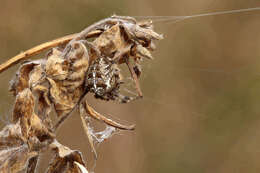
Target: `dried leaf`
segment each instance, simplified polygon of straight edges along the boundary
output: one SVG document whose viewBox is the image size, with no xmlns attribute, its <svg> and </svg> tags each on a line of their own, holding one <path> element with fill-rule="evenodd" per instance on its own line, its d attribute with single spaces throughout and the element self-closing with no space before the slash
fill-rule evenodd
<svg viewBox="0 0 260 173">
<path fill-rule="evenodd" d="M 15 103 L 13 111 L 13 117 L 12 119 L 15 124 L 20 118 L 30 118 L 32 116 L 34 109 L 34 98 L 32 92 L 28 88 L 18 93 L 18 95 L 16 97 Z"/>
<path fill-rule="evenodd" d="M 39 117 L 35 114 L 34 113 L 29 121 L 30 125 L 30 135 L 33 136 L 37 137 L 40 141 L 51 140 L 54 138 L 55 138 L 55 134 L 54 134 L 44 125 Z"/>
<path fill-rule="evenodd" d="M 109 29 L 104 32 L 93 42 L 94 46 L 98 48 L 105 56 L 111 57 L 111 56 L 113 53 L 121 50 L 128 46 L 128 44 L 125 40 L 122 34 L 121 34 L 119 25 L 114 25 Z"/>
<path fill-rule="evenodd" d="M 30 73 L 29 80 L 29 88 L 33 90 L 35 86 L 39 85 L 40 84 L 45 81 L 45 72 L 42 66 L 44 65 L 40 64 L 39 65 L 35 65 L 33 69 Z"/>
<path fill-rule="evenodd" d="M 26 139 L 23 136 L 21 131 L 20 122 L 19 120 L 16 124 L 11 124 L 6 126 L 0 133 L 0 172 L 18 172 L 24 169 L 25 169 L 26 166 L 29 159 L 37 155 L 37 152 L 33 151 L 32 152 L 26 143 Z"/>
<path fill-rule="evenodd" d="M 51 53 L 48 56 L 48 57 L 45 68 L 46 72 L 46 75 L 50 78 L 54 80 L 63 80 L 67 77 L 68 73 L 68 65 L 62 55 L 62 51 L 57 50 L 59 49 L 53 48 Z"/>
<path fill-rule="evenodd" d="M 74 160 L 74 164 L 76 164 L 80 170 L 81 172 L 78 173 L 88 173 L 87 169 L 81 164 L 75 161 Z"/>
<path fill-rule="evenodd" d="M 38 94 L 37 114 L 41 119 L 46 126 L 47 127 L 51 129 L 52 129 L 52 125 L 53 126 L 50 118 L 49 115 L 51 111 L 51 102 L 48 96 L 48 88 L 45 88 L 47 87 L 40 85 L 38 85 L 34 87 L 34 91 Z"/>
<path fill-rule="evenodd" d="M 140 55 L 142 57 L 148 58 L 149 59 L 153 59 L 152 55 L 151 55 L 150 51 L 141 45 L 137 45 L 136 48 L 136 53 Z"/>
<path fill-rule="evenodd" d="M 39 155 L 36 156 L 31 158 L 30 158 L 26 171 L 26 173 L 34 173 L 36 170 L 37 164 L 39 159 Z"/>
<path fill-rule="evenodd" d="M 16 124 L 10 124 L 4 127 L 5 128 L 1 131 L 0 132 L 0 149 L 3 149 L 11 147 L 17 147 L 22 145 L 23 144 L 24 144 L 25 139 L 23 138 L 20 125 L 20 124 L 19 120 Z"/>
<path fill-rule="evenodd" d="M 85 167 L 85 164 L 82 157 L 81 153 L 78 151 L 69 149 L 68 147 L 62 145 L 56 141 L 54 141 L 51 145 L 51 147 L 55 152 L 56 153 L 48 168 L 47 173 L 57 173 L 55 172 L 64 173 L 80 173 L 78 170 L 77 166 L 75 166 L 74 162 L 78 162 L 80 164 Z"/>
<path fill-rule="evenodd" d="M 32 94 L 30 90 L 28 89 L 24 89 L 24 90 L 18 93 L 16 97 L 14 108 L 13 111 L 12 120 L 15 124 L 18 120 L 20 120 L 21 130 L 22 128 L 22 133 L 25 138 L 28 138 L 29 133 L 30 125 L 28 120 L 32 117 L 34 109 L 34 99 Z"/>
<path fill-rule="evenodd" d="M 14 78 L 10 83 L 10 89 L 9 89 L 15 96 L 20 92 L 24 90 L 24 89 L 29 87 L 29 77 L 30 73 L 33 69 L 34 66 L 39 64 L 41 62 L 37 61 L 32 61 L 30 62 L 24 63 L 19 69 Z"/>
<path fill-rule="evenodd" d="M 29 89 L 25 89 L 17 95 L 13 112 L 13 122 L 15 122 L 15 123 L 19 120 L 20 120 L 20 124 L 22 131 L 23 137 L 27 138 L 30 136 L 37 136 L 41 142 L 44 138 L 53 138 L 54 136 L 42 122 L 40 118 L 34 113 L 34 98 L 32 93 Z"/>
<path fill-rule="evenodd" d="M 68 93 L 66 88 L 61 85 L 63 84 L 54 81 L 53 79 L 49 78 L 47 78 L 50 84 L 50 92 L 51 100 L 54 104 L 54 106 L 58 116 L 61 116 L 68 113 L 72 110 L 76 103 L 76 101 L 75 100 L 71 100 L 73 99 Z"/>
<path fill-rule="evenodd" d="M 88 69 L 89 59 L 88 51 L 83 43 L 75 41 L 66 47 L 62 53 L 54 50 L 52 55 L 48 59 L 46 66 L 46 70 L 48 75 L 48 79 L 50 86 L 50 91 L 51 101 L 54 103 L 55 109 L 59 117 L 60 116 L 65 115 L 71 112 L 82 96 L 85 91 L 84 90 L 85 86 L 83 85 L 85 80 L 85 75 Z"/>
<path fill-rule="evenodd" d="M 148 28 L 142 27 L 139 25 L 131 25 L 133 26 L 128 29 L 132 30 L 130 31 L 134 33 L 135 37 L 141 40 L 150 40 L 154 39 L 159 40 L 163 39 L 163 36 L 155 32 L 154 32 L 152 28 Z"/>
<path fill-rule="evenodd" d="M 0 151 L 0 172 L 7 173 L 11 172 L 14 173 L 18 172 L 25 169 L 28 163 L 28 160 L 33 157 L 35 157 L 38 153 L 34 151 L 31 152 L 28 146 L 29 145 L 24 144 L 24 145 L 18 147 L 14 147 L 3 150 Z"/>
<path fill-rule="evenodd" d="M 89 66 L 89 55 L 86 47 L 83 43 L 79 41 L 75 41 L 68 46 L 68 52 L 66 52 L 67 49 L 65 48 L 64 52 L 65 56 L 64 57 L 68 63 L 69 67 L 67 72 L 68 74 L 66 80 L 63 80 L 62 82 L 62 86 L 66 87 L 68 93 L 74 93 L 73 98 L 75 94 L 75 90 L 82 90 L 83 89 L 83 85 L 85 80 L 85 76 Z M 82 91 L 81 91 L 82 93 L 81 94 L 84 92 Z"/>
</svg>

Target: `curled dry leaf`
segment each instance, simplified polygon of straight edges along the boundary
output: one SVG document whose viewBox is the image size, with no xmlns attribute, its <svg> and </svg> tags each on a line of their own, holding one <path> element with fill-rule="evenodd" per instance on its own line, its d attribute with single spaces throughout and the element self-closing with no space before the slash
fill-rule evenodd
<svg viewBox="0 0 260 173">
<path fill-rule="evenodd" d="M 17 122 L 20 118 L 25 118 L 29 119 L 32 116 L 34 107 L 34 98 L 30 89 L 27 88 L 17 94 L 15 101 L 15 103 L 13 111 L 13 122 Z"/>
<path fill-rule="evenodd" d="M 49 82 L 50 86 L 50 101 L 51 99 L 54 105 L 56 113 L 57 111 L 58 116 L 60 116 L 64 114 L 68 113 L 72 110 L 75 105 L 76 102 L 73 99 L 73 97 L 71 97 L 71 94 L 67 94 L 67 92 L 66 88 L 61 85 L 61 84 L 56 82 L 52 79 L 51 78 L 47 78 Z"/>
<path fill-rule="evenodd" d="M 34 66 L 39 64 L 37 61 L 36 64 L 33 60 L 32 62 L 28 62 L 23 64 L 19 69 L 14 78 L 10 83 L 10 89 L 9 89 L 15 96 L 20 92 L 25 89 L 29 87 L 29 80 L 30 76 L 29 76 L 31 71 L 32 71 Z"/>
<path fill-rule="evenodd" d="M 119 24 L 115 25 L 103 32 L 98 38 L 93 41 L 93 45 L 105 56 L 109 56 L 113 55 L 113 53 L 121 50 L 128 46 L 128 44 L 124 38 L 123 39 L 122 34 L 120 30 Z"/>
<path fill-rule="evenodd" d="M 34 173 L 37 167 L 38 159 L 39 159 L 39 155 L 35 155 L 37 156 L 30 158 L 29 162 L 28 160 L 28 165 L 26 169 L 26 172 L 29 173 Z"/>
<path fill-rule="evenodd" d="M 36 86 L 44 82 L 45 78 L 45 72 L 42 65 L 45 61 L 43 59 L 42 62 L 38 63 L 40 64 L 35 65 L 33 69 L 30 73 L 29 78 L 29 88 L 33 90 L 35 86 Z"/>
<path fill-rule="evenodd" d="M 47 61 L 45 67 L 46 75 L 54 80 L 63 80 L 67 77 L 68 73 L 67 74 L 68 65 L 67 63 L 63 63 L 65 62 L 64 58 L 62 58 L 62 51 L 59 50 L 55 48 L 53 48 L 51 52 L 48 54 Z"/>
<path fill-rule="evenodd" d="M 22 133 L 20 125 L 20 121 L 16 121 L 18 122 L 15 124 L 10 124 L 5 127 L 0 133 L 0 172 L 8 173 L 10 172 L 15 173 L 25 169 L 28 164 L 30 159 L 38 155 L 38 151 L 31 150 L 30 146 L 27 143 Z"/>
<path fill-rule="evenodd" d="M 79 173 L 88 173 L 87 169 L 81 164 L 75 161 L 74 160 L 74 164 L 77 166 L 80 171 Z"/>
<path fill-rule="evenodd" d="M 51 102 L 48 96 L 48 88 L 42 85 L 38 85 L 32 90 L 38 95 L 37 110 L 37 114 L 39 117 L 43 122 L 46 126 L 47 128 L 51 129 L 53 128 L 53 124 L 52 123 L 49 115 L 51 111 Z"/>
<path fill-rule="evenodd" d="M 34 151 L 30 151 L 29 146 L 25 144 L 23 145 L 18 147 L 14 147 L 3 150 L 0 151 L 0 172 L 7 173 L 15 173 L 25 169 L 28 163 L 28 160 L 33 157 L 35 157 L 38 153 Z"/>
<path fill-rule="evenodd" d="M 46 127 L 42 122 L 40 118 L 34 113 L 34 98 L 32 93 L 29 89 L 25 89 L 17 95 L 13 111 L 13 122 L 16 123 L 19 119 L 22 131 L 23 137 L 27 138 L 27 139 L 32 136 L 37 136 L 41 142 L 43 139 L 41 138 L 51 138 L 55 136 L 46 128 Z"/>
<path fill-rule="evenodd" d="M 61 144 L 55 140 L 50 146 L 55 152 L 55 155 L 48 168 L 47 173 L 57 173 L 55 172 L 64 173 L 81 173 L 78 168 L 78 165 L 75 165 L 75 161 L 83 167 L 85 167 L 85 164 L 82 157 L 81 153 L 78 151 L 69 149 L 69 148 Z"/>
<path fill-rule="evenodd" d="M 5 126 L 0 133 L 0 149 L 5 149 L 11 147 L 16 147 L 20 146 L 24 143 L 25 139 L 23 139 L 22 135 L 21 126 L 20 128 L 20 123 L 19 121 L 15 124 L 10 124 Z"/>
</svg>

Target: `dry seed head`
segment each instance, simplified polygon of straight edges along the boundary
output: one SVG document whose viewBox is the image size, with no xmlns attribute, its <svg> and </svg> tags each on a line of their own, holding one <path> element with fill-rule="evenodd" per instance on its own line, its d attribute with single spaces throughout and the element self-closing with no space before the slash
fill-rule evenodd
<svg viewBox="0 0 260 173">
<path fill-rule="evenodd" d="M 122 85 L 121 76 L 119 65 L 125 63 L 128 67 L 131 74 L 136 84 L 137 91 L 139 95 L 137 98 L 142 96 L 138 80 L 141 74 L 141 67 L 139 63 L 143 57 L 151 59 L 152 57 L 150 51 L 154 49 L 153 40 L 157 40 L 162 38 L 162 36 L 153 31 L 152 22 L 147 22 L 137 23 L 134 18 L 118 16 L 114 16 L 96 23 L 77 34 L 55 40 L 47 44 L 43 44 L 22 54 L 17 57 L 17 61 L 40 52 L 48 47 L 54 47 L 46 56 L 44 59 L 36 61 L 28 61 L 22 64 L 11 84 L 10 89 L 16 98 L 13 111 L 13 117 L 12 124 L 8 126 L 0 132 L 0 172 L 18 172 L 27 167 L 27 172 L 34 172 L 38 161 L 39 154 L 47 149 L 51 149 L 55 154 L 47 170 L 48 173 L 61 172 L 71 172 L 76 173 L 83 172 L 87 172 L 85 164 L 80 152 L 76 150 L 72 150 L 56 141 L 55 131 L 70 114 L 75 109 L 79 109 L 80 114 L 85 133 L 87 134 L 91 147 L 95 154 L 95 158 L 97 158 L 94 143 L 103 141 L 111 136 L 117 129 L 126 130 L 133 130 L 135 125 L 124 125 L 112 120 L 97 112 L 88 104 L 84 96 L 89 92 L 93 92 L 95 96 L 105 100 L 117 100 L 125 103 L 135 99 L 122 95 L 120 91 L 120 86 Z M 104 131 L 96 132 L 90 122 L 91 118 L 106 124 Z M 51 110 L 55 112 L 58 118 L 58 122 L 53 122 L 50 117 Z M 13 156 L 9 155 L 10 151 L 17 151 Z M 12 59 L 12 62 L 6 64 L 11 64 L 16 61 Z M 93 42 L 87 39 L 92 38 Z"/>
</svg>

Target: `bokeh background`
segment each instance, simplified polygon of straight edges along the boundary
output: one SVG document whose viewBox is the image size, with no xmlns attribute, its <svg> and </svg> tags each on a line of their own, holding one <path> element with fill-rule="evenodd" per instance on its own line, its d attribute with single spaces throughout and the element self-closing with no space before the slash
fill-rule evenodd
<svg viewBox="0 0 260 173">
<path fill-rule="evenodd" d="M 98 173 L 162 173 L 166 172 L 191 173 L 229 173 L 260 172 L 260 48 L 260 11 L 190 19 L 178 23 L 166 22 L 155 23 L 155 30 L 164 34 L 165 39 L 157 43 L 157 49 L 154 53 L 155 60 L 145 62 L 141 84 L 144 95 L 144 99 L 123 105 L 95 100 L 92 96 L 88 96 L 89 101 L 96 110 L 122 122 L 137 125 L 136 131 L 130 132 L 123 131 L 104 142 L 98 148 L 99 157 L 94 171 Z M 129 1 L 119 0 L 110 1 L 106 0 L 73 0 L 69 1 L 59 0 L 11 0 L 0 0 L 0 61 L 2 62 L 24 50 L 41 43 L 55 38 L 80 31 L 87 26 L 101 19 L 113 14 L 135 16 L 171 15 L 176 16 L 189 15 L 226 10 L 255 7 L 260 6 L 259 0 L 162 0 L 158 1 L 140 0 L 133 0 Z M 78 115 L 74 113 L 58 131 L 58 140 L 73 149 L 81 150 L 90 168 L 94 165 L 93 158 Z M 18 65 L 0 74 L 0 104 L 1 128 L 8 122 L 8 118 L 11 114 L 14 99 L 8 91 L 9 81 L 17 70 Z M 50 153 L 46 152 L 38 168 L 38 172 L 44 172 L 50 158 Z"/>
</svg>

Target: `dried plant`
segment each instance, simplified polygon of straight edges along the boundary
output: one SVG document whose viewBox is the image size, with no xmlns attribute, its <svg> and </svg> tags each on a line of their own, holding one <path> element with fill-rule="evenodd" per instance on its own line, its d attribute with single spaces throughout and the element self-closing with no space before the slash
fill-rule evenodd
<svg viewBox="0 0 260 173">
<path fill-rule="evenodd" d="M 88 103 L 84 96 L 88 93 L 93 93 L 96 98 L 109 101 L 114 100 L 123 103 L 142 97 L 142 93 L 138 81 L 141 74 L 141 68 L 140 63 L 143 58 L 153 59 L 150 52 L 155 49 L 153 41 L 162 39 L 162 36 L 153 31 L 152 21 L 138 22 L 132 17 L 111 16 L 113 17 L 102 20 L 88 27 L 80 33 L 64 37 L 35 47 L 12 58 L 0 66 L 0 71 L 4 70 L 16 63 L 40 52 L 47 49 L 51 49 L 42 60 L 31 61 L 27 61 L 22 64 L 11 83 L 10 90 L 16 98 L 12 115 L 12 123 L 6 126 L 0 133 L 0 172 L 18 172 L 25 169 L 28 173 L 35 172 L 40 153 L 47 150 L 52 150 L 54 155 L 46 172 L 50 173 L 59 172 L 67 172 L 80 173 L 87 172 L 86 165 L 80 152 L 76 150 L 72 150 L 58 142 L 54 134 L 58 128 L 71 113 L 74 109 L 78 109 L 84 130 L 86 134 L 96 159 L 97 155 L 95 148 L 95 143 L 99 143 L 113 134 L 117 129 L 126 130 L 134 130 L 134 125 L 124 125 L 107 118 L 94 110 Z M 119 68 L 120 64 L 126 64 L 136 85 L 138 96 L 132 97 L 122 95 L 119 88 L 122 84 L 122 75 Z M 91 123 L 92 119 L 103 122 L 106 126 L 103 132 L 96 132 Z M 50 116 L 51 111 L 55 112 L 58 120 L 54 123 Z"/>
</svg>

